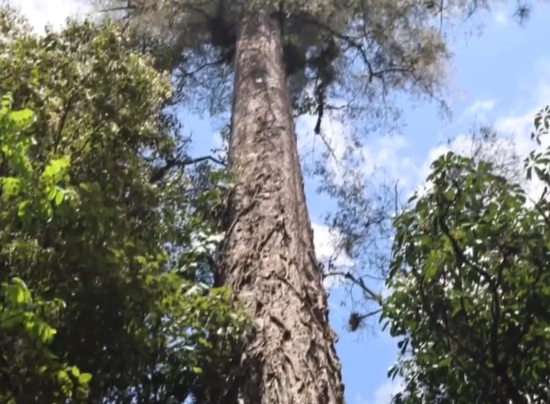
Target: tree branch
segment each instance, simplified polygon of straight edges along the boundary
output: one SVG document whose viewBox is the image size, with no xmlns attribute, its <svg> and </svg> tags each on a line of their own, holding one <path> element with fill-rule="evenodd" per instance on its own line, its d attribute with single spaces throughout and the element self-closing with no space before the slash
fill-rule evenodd
<svg viewBox="0 0 550 404">
<path fill-rule="evenodd" d="M 362 278 L 355 276 L 349 272 L 331 272 L 327 274 L 324 274 L 324 277 L 333 276 L 341 276 L 355 284 L 358 285 L 365 295 L 370 299 L 381 305 L 382 303 L 382 297 L 367 286 Z"/>
<path fill-rule="evenodd" d="M 181 160 L 174 159 L 172 160 L 167 160 L 166 164 L 162 167 L 158 168 L 151 176 L 149 182 L 153 184 L 159 182 L 170 169 L 178 167 L 180 168 L 199 163 L 205 161 L 210 161 L 217 164 L 221 165 L 225 167 L 225 163 L 222 161 L 212 156 L 209 155 L 196 158 Z"/>
</svg>

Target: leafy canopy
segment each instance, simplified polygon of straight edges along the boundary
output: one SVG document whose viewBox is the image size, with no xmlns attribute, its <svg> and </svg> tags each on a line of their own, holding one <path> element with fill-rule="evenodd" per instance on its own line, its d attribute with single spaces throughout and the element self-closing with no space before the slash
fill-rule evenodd
<svg viewBox="0 0 550 404">
<path fill-rule="evenodd" d="M 6 365 L 2 373 L 2 379 L 7 378 L 9 384 L 3 383 L 0 389 L 0 399 L 9 404 L 16 404 L 16 390 L 27 388 L 26 379 L 32 379 L 34 387 L 53 391 L 54 396 L 75 396 L 80 399 L 86 398 L 91 374 L 81 373 L 79 369 L 66 363 L 49 349 L 57 330 L 49 325 L 48 321 L 64 308 L 64 302 L 59 299 L 46 300 L 37 295 L 33 296 L 24 281 L 18 277 L 13 277 L 0 283 L 0 329 L 2 333 L 0 340 L 3 346 L 2 360 Z M 14 202 L 19 217 L 25 216 L 25 208 L 31 200 L 39 205 L 49 207 L 49 200 L 58 205 L 62 204 L 64 192 L 56 179 L 64 168 L 61 161 L 50 161 L 43 173 L 38 177 L 34 175 L 32 164 L 27 154 L 31 142 L 20 134 L 33 123 L 33 113 L 27 109 L 16 111 L 11 110 L 12 99 L 10 95 L 4 95 L 0 105 L 0 143 L 1 147 L 0 164 L 5 168 L 11 169 L 12 176 L 0 176 L 0 201 L 2 207 Z M 25 190 L 30 190 L 32 194 L 29 199 L 25 198 Z M 41 393 L 34 393 L 32 399 L 40 400 Z M 46 208 L 45 218 L 51 217 L 51 211 Z M 4 211 L 0 217 L 4 219 L 7 215 Z"/>
<path fill-rule="evenodd" d="M 219 201 L 217 182 L 224 178 L 223 173 L 205 169 L 193 176 L 185 167 L 167 164 L 181 158 L 186 141 L 181 136 L 175 120 L 165 109 L 171 98 L 170 78 L 154 69 L 152 57 L 133 48 L 129 32 L 110 20 L 100 23 L 70 21 L 60 33 L 49 30 L 42 36 L 32 35 L 25 22 L 9 8 L 0 8 L 0 93 L 5 95 L 0 119 L 0 269 L 2 332 L 0 336 L 0 401 L 21 403 L 88 402 L 130 403 L 135 402 L 165 403 L 171 397 L 180 403 L 191 395 L 201 395 L 206 376 L 215 371 L 229 378 L 233 373 L 228 369 L 231 351 L 247 328 L 247 321 L 232 305 L 229 293 L 198 280 L 208 281 L 206 260 L 220 239 L 205 212 Z M 198 175 L 204 179 L 198 188 L 191 179 Z M 151 180 L 160 169 L 165 174 Z M 217 334 L 216 345 L 210 338 Z"/>
<path fill-rule="evenodd" d="M 401 214 L 395 221 L 396 234 L 391 271 L 387 285 L 391 293 L 384 307 L 383 316 L 393 336 L 399 339 L 400 356 L 397 364 L 389 372 L 390 376 L 400 375 L 404 380 L 404 392 L 395 398 L 395 403 L 546 403 L 550 398 L 550 367 L 548 363 L 550 352 L 550 202 L 546 196 L 550 182 L 550 147 L 540 152 L 534 151 L 525 162 L 528 175 L 534 174 L 543 186 L 543 195 L 531 202 L 521 187 L 497 174 L 492 164 L 449 153 L 433 162 L 428 191 L 413 197 L 413 206 Z M 535 119 L 538 140 L 549 135 L 550 115 L 548 106 Z"/>
<path fill-rule="evenodd" d="M 435 95 L 445 83 L 444 65 L 449 56 L 445 38 L 440 25 L 440 16 L 465 15 L 487 7 L 490 2 L 457 0 L 442 2 L 379 0 L 358 1 L 354 0 L 231 1 L 223 0 L 198 1 L 194 0 L 172 1 L 154 1 L 98 0 L 100 10 L 116 10 L 117 16 L 129 17 L 140 29 L 142 46 L 163 45 L 157 60 L 160 66 L 174 73 L 177 89 L 197 88 L 199 93 L 183 92 L 177 99 L 191 101 L 188 105 L 197 107 L 198 93 L 205 97 L 213 112 L 227 111 L 232 88 L 230 79 L 237 35 L 237 23 L 246 11 L 258 7 L 266 8 L 280 21 L 285 62 L 295 109 L 298 114 L 319 113 L 320 104 L 333 98 L 346 99 L 351 112 L 374 113 L 383 109 L 380 100 L 394 90 L 414 91 L 429 96 Z"/>
</svg>

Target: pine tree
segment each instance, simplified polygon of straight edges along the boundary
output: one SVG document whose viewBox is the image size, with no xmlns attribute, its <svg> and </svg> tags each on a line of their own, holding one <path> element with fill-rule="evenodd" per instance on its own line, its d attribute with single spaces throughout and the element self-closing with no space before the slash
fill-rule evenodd
<svg viewBox="0 0 550 404">
<path fill-rule="evenodd" d="M 289 99 L 285 87 L 285 76 L 279 27 L 264 9 L 248 15 L 240 24 L 235 64 L 235 93 L 232 118 L 232 130 L 229 147 L 229 162 L 238 182 L 230 202 L 226 238 L 220 266 L 220 280 L 225 285 L 230 285 L 244 301 L 257 320 L 257 337 L 243 357 L 243 395 L 249 403 L 341 403 L 343 395 L 339 365 L 334 348 L 334 338 L 328 325 L 326 301 L 320 272 L 315 259 L 312 234 L 306 207 Z"/>
</svg>

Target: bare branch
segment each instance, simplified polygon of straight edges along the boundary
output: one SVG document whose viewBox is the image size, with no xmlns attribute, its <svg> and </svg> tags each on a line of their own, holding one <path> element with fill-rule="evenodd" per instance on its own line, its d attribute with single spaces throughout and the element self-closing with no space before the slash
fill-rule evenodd
<svg viewBox="0 0 550 404">
<path fill-rule="evenodd" d="M 181 160 L 173 159 L 175 160 L 168 160 L 164 166 L 159 168 L 152 175 L 150 179 L 150 183 L 156 183 L 161 180 L 164 176 L 170 169 L 178 167 L 180 168 L 195 164 L 206 161 L 210 161 L 225 167 L 225 163 L 222 161 L 212 156 L 209 155 L 196 158 Z"/>
<path fill-rule="evenodd" d="M 351 272 L 332 272 L 324 275 L 325 277 L 330 276 L 341 276 L 349 280 L 360 288 L 368 299 L 372 300 L 379 304 L 382 304 L 382 297 L 367 286 L 362 278 L 354 276 Z"/>
</svg>

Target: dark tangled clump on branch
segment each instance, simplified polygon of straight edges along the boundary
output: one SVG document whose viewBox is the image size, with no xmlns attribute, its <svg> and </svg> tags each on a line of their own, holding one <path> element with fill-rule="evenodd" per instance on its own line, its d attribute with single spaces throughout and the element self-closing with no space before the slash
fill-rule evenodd
<svg viewBox="0 0 550 404">
<path fill-rule="evenodd" d="M 286 15 L 281 12 L 275 12 L 272 16 L 280 25 L 283 44 L 283 58 L 287 79 L 301 74 L 314 82 L 314 109 L 317 116 L 317 122 L 314 130 L 316 134 L 320 134 L 322 121 L 327 103 L 327 89 L 335 82 L 337 75 L 335 63 L 341 55 L 341 50 L 335 39 L 326 32 L 319 32 L 320 44 L 313 47 L 306 46 L 302 43 L 292 40 L 293 37 L 297 37 L 295 30 L 300 30 L 304 22 L 302 16 Z M 237 37 L 235 23 L 226 19 L 224 1 L 220 1 L 215 15 L 205 15 L 210 33 L 212 46 L 220 51 L 219 64 L 233 64 L 235 54 Z"/>
<path fill-rule="evenodd" d="M 224 63 L 232 63 L 234 58 L 236 43 L 236 32 L 234 24 L 227 22 L 221 14 L 211 17 L 208 22 L 210 27 L 212 45 L 216 48 L 220 49 L 222 61 Z"/>
<path fill-rule="evenodd" d="M 325 46 L 321 48 L 317 55 L 310 60 L 310 67 L 316 74 L 315 94 L 317 105 L 317 122 L 315 128 L 315 134 L 319 135 L 321 130 L 321 125 L 327 100 L 327 90 L 329 86 L 333 84 L 336 78 L 336 71 L 335 62 L 340 55 L 340 49 L 333 38 L 329 38 Z"/>
</svg>

